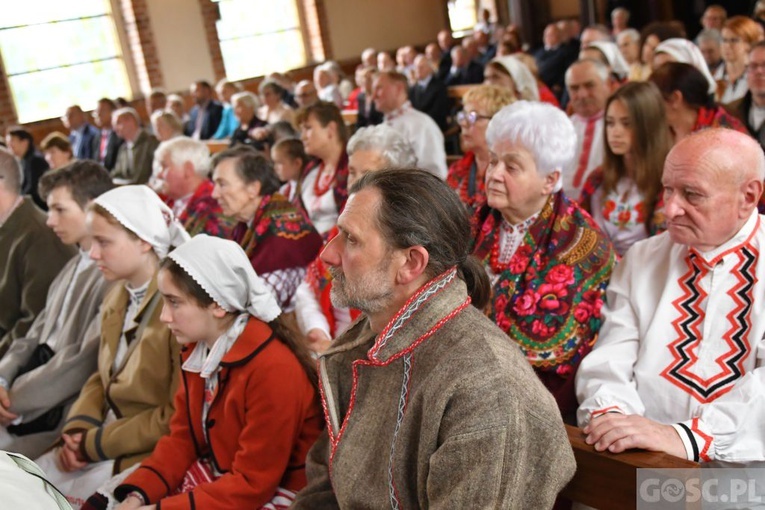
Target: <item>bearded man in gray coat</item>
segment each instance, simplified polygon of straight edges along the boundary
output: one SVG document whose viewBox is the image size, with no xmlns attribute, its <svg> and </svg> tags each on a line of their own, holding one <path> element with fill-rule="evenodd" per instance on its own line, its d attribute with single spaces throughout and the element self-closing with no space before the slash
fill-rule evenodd
<svg viewBox="0 0 765 510">
<path fill-rule="evenodd" d="M 329 242 L 321 256 L 333 276 L 332 299 L 335 306 L 356 308 L 364 313 L 320 358 L 320 389 L 327 426 L 307 458 L 308 486 L 298 494 L 293 509 L 364 508 L 549 508 L 575 471 L 575 461 L 556 403 L 517 348 L 481 311 L 489 296 L 489 279 L 479 263 L 470 256 L 471 238 L 469 219 L 456 194 L 441 180 L 420 170 L 404 169 L 368 173 L 354 185 L 346 206 L 338 221 L 339 235 Z"/>
</svg>

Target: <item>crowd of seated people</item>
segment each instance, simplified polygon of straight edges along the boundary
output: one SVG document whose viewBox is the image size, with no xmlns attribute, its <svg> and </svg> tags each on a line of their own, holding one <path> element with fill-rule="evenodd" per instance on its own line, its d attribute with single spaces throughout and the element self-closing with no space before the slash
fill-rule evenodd
<svg viewBox="0 0 765 510">
<path fill-rule="evenodd" d="M 631 28 L 628 10 L 613 9 L 610 27 L 561 20 L 548 24 L 536 49 L 522 40 L 518 26 L 500 26 L 485 12 L 475 30 L 459 42 L 445 29 L 428 46 L 362 51 L 352 84 L 336 61 L 316 65 L 311 78 L 294 83 L 289 74 L 271 73 L 254 88 L 228 80 L 192 82 L 185 98 L 155 88 L 141 105 L 104 97 L 93 101 L 92 118 L 79 104 L 66 108 L 58 130 L 36 143 L 30 126 L 11 126 L 0 151 L 0 448 L 29 456 L 76 509 L 211 508 L 315 508 L 405 506 L 505 507 L 523 501 L 527 508 L 568 507 L 557 495 L 573 474 L 573 458 L 562 424 L 579 425 L 597 451 L 642 448 L 700 462 L 765 462 L 765 316 L 759 317 L 765 204 L 765 34 L 762 21 L 709 6 L 694 41 L 676 21 Z"/>
</svg>

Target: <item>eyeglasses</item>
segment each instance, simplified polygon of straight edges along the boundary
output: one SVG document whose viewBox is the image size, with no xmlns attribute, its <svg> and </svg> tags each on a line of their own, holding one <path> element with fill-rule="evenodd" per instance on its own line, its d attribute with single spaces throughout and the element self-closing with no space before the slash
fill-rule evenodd
<svg viewBox="0 0 765 510">
<path fill-rule="evenodd" d="M 746 66 L 748 70 L 753 72 L 760 71 L 765 71 L 765 63 L 760 63 L 756 64 L 754 63 L 750 63 Z"/>
<path fill-rule="evenodd" d="M 485 119 L 489 120 L 493 117 L 481 115 L 474 111 L 466 112 L 463 110 L 456 114 L 456 119 L 459 124 L 467 124 L 471 126 L 475 125 L 479 119 Z"/>
<path fill-rule="evenodd" d="M 742 42 L 742 38 L 723 38 L 721 42 L 724 44 L 729 44 L 733 45 Z"/>
</svg>

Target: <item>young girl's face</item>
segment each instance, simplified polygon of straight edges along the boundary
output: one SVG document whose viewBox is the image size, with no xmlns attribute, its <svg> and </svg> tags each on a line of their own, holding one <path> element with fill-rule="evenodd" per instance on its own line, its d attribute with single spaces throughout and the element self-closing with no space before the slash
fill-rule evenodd
<svg viewBox="0 0 765 510">
<path fill-rule="evenodd" d="M 281 181 L 286 182 L 293 180 L 297 180 L 302 169 L 302 160 L 298 158 L 290 158 L 286 151 L 275 148 L 271 150 L 271 156 L 274 164 L 274 168 L 277 175 Z"/>
<path fill-rule="evenodd" d="M 163 298 L 163 306 L 160 317 L 161 322 L 165 323 L 180 344 L 187 344 L 199 342 L 204 342 L 211 347 L 220 334 L 219 327 L 221 320 L 218 316 L 225 315 L 221 308 L 212 305 L 208 307 L 203 307 L 191 296 L 179 288 L 170 272 L 165 269 L 161 269 L 158 274 L 157 281 L 158 289 Z"/>
<path fill-rule="evenodd" d="M 624 156 L 630 152 L 632 144 L 632 127 L 630 122 L 629 111 L 621 100 L 614 100 L 610 104 L 607 110 L 605 119 L 606 129 L 606 136 L 609 147 L 614 154 L 618 156 Z"/>
<path fill-rule="evenodd" d="M 105 280 L 112 281 L 123 279 L 130 280 L 143 269 L 147 261 L 147 255 L 152 249 L 148 243 L 133 236 L 121 226 L 112 224 L 105 217 L 90 211 L 87 218 L 88 230 L 92 238 L 90 253 L 91 258 L 95 261 Z"/>
</svg>

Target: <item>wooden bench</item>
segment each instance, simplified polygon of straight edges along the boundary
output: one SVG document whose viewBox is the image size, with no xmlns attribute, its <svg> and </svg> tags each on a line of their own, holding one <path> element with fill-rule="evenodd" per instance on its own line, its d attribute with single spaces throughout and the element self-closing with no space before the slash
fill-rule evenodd
<svg viewBox="0 0 765 510">
<path fill-rule="evenodd" d="M 461 100 L 464 95 L 470 90 L 478 86 L 479 85 L 456 85 L 452 86 L 447 87 L 448 95 L 451 99 Z"/>
<path fill-rule="evenodd" d="M 697 468 L 699 464 L 667 454 L 640 450 L 634 450 L 617 454 L 596 451 L 594 447 L 585 443 L 585 436 L 581 429 L 566 424 L 569 439 L 575 454 L 577 469 L 574 477 L 562 492 L 562 495 L 574 501 L 602 510 L 626 510 L 636 508 L 637 498 L 637 468 L 668 468 L 672 469 Z"/>
<path fill-rule="evenodd" d="M 230 140 L 225 139 L 223 140 L 206 140 L 205 142 L 209 150 L 211 155 L 213 155 L 224 150 L 228 148 L 230 144 Z"/>
<path fill-rule="evenodd" d="M 353 126 L 357 123 L 358 111 L 356 110 L 342 110 L 341 114 L 346 125 L 349 126 Z"/>
</svg>

